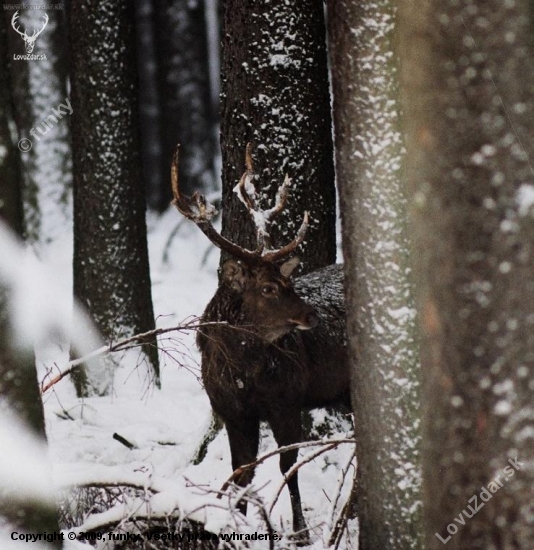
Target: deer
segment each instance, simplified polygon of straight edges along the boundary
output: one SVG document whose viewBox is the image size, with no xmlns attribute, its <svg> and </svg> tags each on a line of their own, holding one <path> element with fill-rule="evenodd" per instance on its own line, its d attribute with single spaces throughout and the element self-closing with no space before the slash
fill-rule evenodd
<svg viewBox="0 0 534 550">
<path fill-rule="evenodd" d="M 221 265 L 219 286 L 203 313 L 196 341 L 201 354 L 202 381 L 214 412 L 223 421 L 227 431 L 234 473 L 241 467 L 253 463 L 257 457 L 261 421 L 267 421 L 279 447 L 301 442 L 302 436 L 301 413 L 303 409 L 321 407 L 342 403 L 350 407 L 349 374 L 346 346 L 346 330 L 342 265 L 329 266 L 292 280 L 291 276 L 301 261 L 293 253 L 303 241 L 309 224 L 309 214 L 305 211 L 301 226 L 293 240 L 280 248 L 273 249 L 269 231 L 271 222 L 284 210 L 288 198 L 290 181 L 287 175 L 278 190 L 274 207 L 268 210 L 258 208 L 251 148 L 248 143 L 245 156 L 246 169 L 236 188 L 238 196 L 255 222 L 257 242 L 256 250 L 248 250 L 228 240 L 214 229 L 212 220 L 218 211 L 197 191 L 190 198 L 180 192 L 178 177 L 179 146 L 175 151 L 171 167 L 172 203 L 182 215 L 194 222 L 212 243 L 231 256 Z M 308 544 L 309 538 L 302 509 L 297 470 L 287 481 L 293 517 L 293 529 L 300 544 Z M 297 460 L 297 449 L 280 453 L 280 470 L 284 476 Z M 254 467 L 246 467 L 236 479 L 237 486 L 247 487 L 253 479 Z M 240 511 L 246 515 L 246 500 L 239 503 Z"/>
<path fill-rule="evenodd" d="M 26 53 L 30 54 L 32 53 L 37 39 L 47 25 L 49 19 L 46 13 L 44 15 L 44 21 L 42 26 L 40 30 L 34 30 L 32 35 L 29 37 L 26 31 L 22 31 L 18 28 L 17 21 L 19 18 L 19 14 L 18 9 L 13 16 L 11 21 L 12 27 L 22 38 L 25 44 Z"/>
</svg>

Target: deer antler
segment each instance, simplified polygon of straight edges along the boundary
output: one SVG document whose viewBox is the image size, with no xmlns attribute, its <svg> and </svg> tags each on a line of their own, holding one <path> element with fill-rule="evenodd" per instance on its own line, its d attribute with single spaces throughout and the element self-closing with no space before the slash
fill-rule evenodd
<svg viewBox="0 0 534 550">
<path fill-rule="evenodd" d="M 19 18 L 19 14 L 18 9 L 13 16 L 11 23 L 14 30 L 19 34 L 20 34 L 24 42 L 27 53 L 31 54 L 33 51 L 35 43 L 37 38 L 43 31 L 47 24 L 49 19 L 46 13 L 44 15 L 44 21 L 42 26 L 40 30 L 34 30 L 32 36 L 28 36 L 26 31 L 22 32 L 17 25 L 17 21 Z"/>
<path fill-rule="evenodd" d="M 20 18 L 18 9 L 13 16 L 12 18 L 11 25 L 12 23 L 12 28 L 25 39 L 28 38 L 26 32 L 22 32 L 16 25 L 17 21 Z"/>
<path fill-rule="evenodd" d="M 256 205 L 256 190 L 253 181 L 254 175 L 253 161 L 251 152 L 252 146 L 249 142 L 246 147 L 245 161 L 246 169 L 238 184 L 234 190 L 246 207 L 250 214 L 256 226 L 258 249 L 261 253 L 265 249 L 271 249 L 271 239 L 267 227 L 272 221 L 285 207 L 289 193 L 289 188 L 291 181 L 287 174 L 277 193 L 274 207 L 268 210 L 260 210 Z"/>
<path fill-rule="evenodd" d="M 39 31 L 35 30 L 31 38 L 32 39 L 36 39 L 43 31 L 47 24 L 49 19 L 47 14 L 45 12 L 44 17 L 44 22 L 40 30 Z"/>
<path fill-rule="evenodd" d="M 254 174 L 250 142 L 246 148 L 245 162 L 246 170 L 235 189 L 238 195 L 247 208 L 256 226 L 258 247 L 255 251 L 248 250 L 233 243 L 218 233 L 213 227 L 211 220 L 217 213 L 215 207 L 208 202 L 203 195 L 196 192 L 190 197 L 181 194 L 179 188 L 178 170 L 179 152 L 179 144 L 176 148 L 173 158 L 171 169 L 171 183 L 174 198 L 172 204 L 187 218 L 193 221 L 210 240 L 216 246 L 249 264 L 257 264 L 267 262 L 275 262 L 289 255 L 303 242 L 309 223 L 308 211 L 304 213 L 304 219 L 295 239 L 283 247 L 277 250 L 272 250 L 270 236 L 267 229 L 270 222 L 284 209 L 289 193 L 290 180 L 287 174 L 276 195 L 275 205 L 269 210 L 260 210 L 256 205 L 256 190 L 252 181 Z"/>
<path fill-rule="evenodd" d="M 195 223 L 208 238 L 211 242 L 221 249 L 225 250 L 237 258 L 249 263 L 258 261 L 258 256 L 254 253 L 236 245 L 218 233 L 213 226 L 211 222 L 212 218 L 218 213 L 215 207 L 208 202 L 202 194 L 196 192 L 190 197 L 181 194 L 179 188 L 178 166 L 179 160 L 179 145 L 177 145 L 173 158 L 171 168 L 171 184 L 174 198 L 171 203 L 179 210 L 181 214 Z"/>
</svg>

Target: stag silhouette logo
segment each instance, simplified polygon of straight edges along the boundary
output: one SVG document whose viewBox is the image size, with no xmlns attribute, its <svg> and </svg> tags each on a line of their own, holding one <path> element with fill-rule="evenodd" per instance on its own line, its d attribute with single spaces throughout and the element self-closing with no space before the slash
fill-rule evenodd
<svg viewBox="0 0 534 550">
<path fill-rule="evenodd" d="M 25 44 L 26 53 L 31 54 L 33 51 L 37 37 L 41 34 L 47 25 L 48 21 L 48 16 L 45 12 L 44 17 L 44 21 L 42 26 L 40 30 L 34 30 L 32 35 L 29 37 L 26 31 L 22 32 L 18 26 L 19 12 L 18 9 L 13 16 L 11 23 L 14 30 L 19 34 L 20 34 Z"/>
</svg>

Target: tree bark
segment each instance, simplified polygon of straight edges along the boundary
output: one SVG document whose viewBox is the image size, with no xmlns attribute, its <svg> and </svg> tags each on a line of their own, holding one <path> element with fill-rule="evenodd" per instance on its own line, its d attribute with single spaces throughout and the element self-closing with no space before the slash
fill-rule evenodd
<svg viewBox="0 0 534 550">
<path fill-rule="evenodd" d="M 513 2 L 433 0 L 424 3 L 408 0 L 402 4 L 400 25 L 404 58 L 403 81 L 407 123 L 408 167 L 416 247 L 420 313 L 423 336 L 423 434 L 424 501 L 427 549 L 462 549 L 530 549 L 534 547 L 534 524 L 532 520 L 534 386 L 531 374 L 534 368 L 534 258 L 532 246 L 534 239 L 534 179 L 530 160 L 533 156 L 534 106 L 533 23 L 531 5 L 527 0 Z"/>
<path fill-rule="evenodd" d="M 310 212 L 311 224 L 305 244 L 299 251 L 303 260 L 302 273 L 335 262 L 335 192 L 323 4 L 320 0 L 305 0 L 296 4 L 279 0 L 269 2 L 227 0 L 223 2 L 222 91 L 221 140 L 223 171 L 223 208 L 222 233 L 241 245 L 252 249 L 256 247 L 254 227 L 242 204 L 232 191 L 244 171 L 245 148 L 248 141 L 253 144 L 253 155 L 258 179 L 255 183 L 260 194 L 262 208 L 272 206 L 278 188 L 287 173 L 293 182 L 287 208 L 273 226 L 272 237 L 275 245 L 280 246 L 291 240 L 300 226 L 305 209 Z"/>
<path fill-rule="evenodd" d="M 133 5 L 125 0 L 111 3 L 100 0 L 74 0 L 70 5 L 71 66 L 72 70 L 72 121 L 74 173 L 74 293 L 87 309 L 102 334 L 109 339 L 147 331 L 154 328 L 146 234 L 144 187 L 140 178 L 136 74 L 134 48 Z M 145 347 L 145 353 L 158 381 L 158 362 L 156 345 L 153 339 Z M 77 384 L 79 393 L 85 393 L 82 373 Z M 107 383 L 98 391 L 106 391 Z"/>
<path fill-rule="evenodd" d="M 358 464 L 357 507 L 360 530 L 359 548 L 363 550 L 412 549 L 422 548 L 420 466 L 419 363 L 406 217 L 405 184 L 401 168 L 403 160 L 403 140 L 400 129 L 394 4 L 390 0 L 362 3 L 331 0 L 328 10 L 336 145 L 336 168 L 339 186 L 346 282 L 348 343 L 352 366 L 352 395 Z"/>
</svg>

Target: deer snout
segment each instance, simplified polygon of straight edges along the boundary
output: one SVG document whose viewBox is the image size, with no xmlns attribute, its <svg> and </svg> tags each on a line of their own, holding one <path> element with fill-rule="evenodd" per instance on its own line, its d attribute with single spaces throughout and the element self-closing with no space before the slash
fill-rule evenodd
<svg viewBox="0 0 534 550">
<path fill-rule="evenodd" d="M 294 324 L 298 330 L 307 330 L 311 329 L 315 327 L 319 324 L 319 318 L 315 312 L 310 312 L 302 319 L 290 319 L 290 323 Z"/>
</svg>

